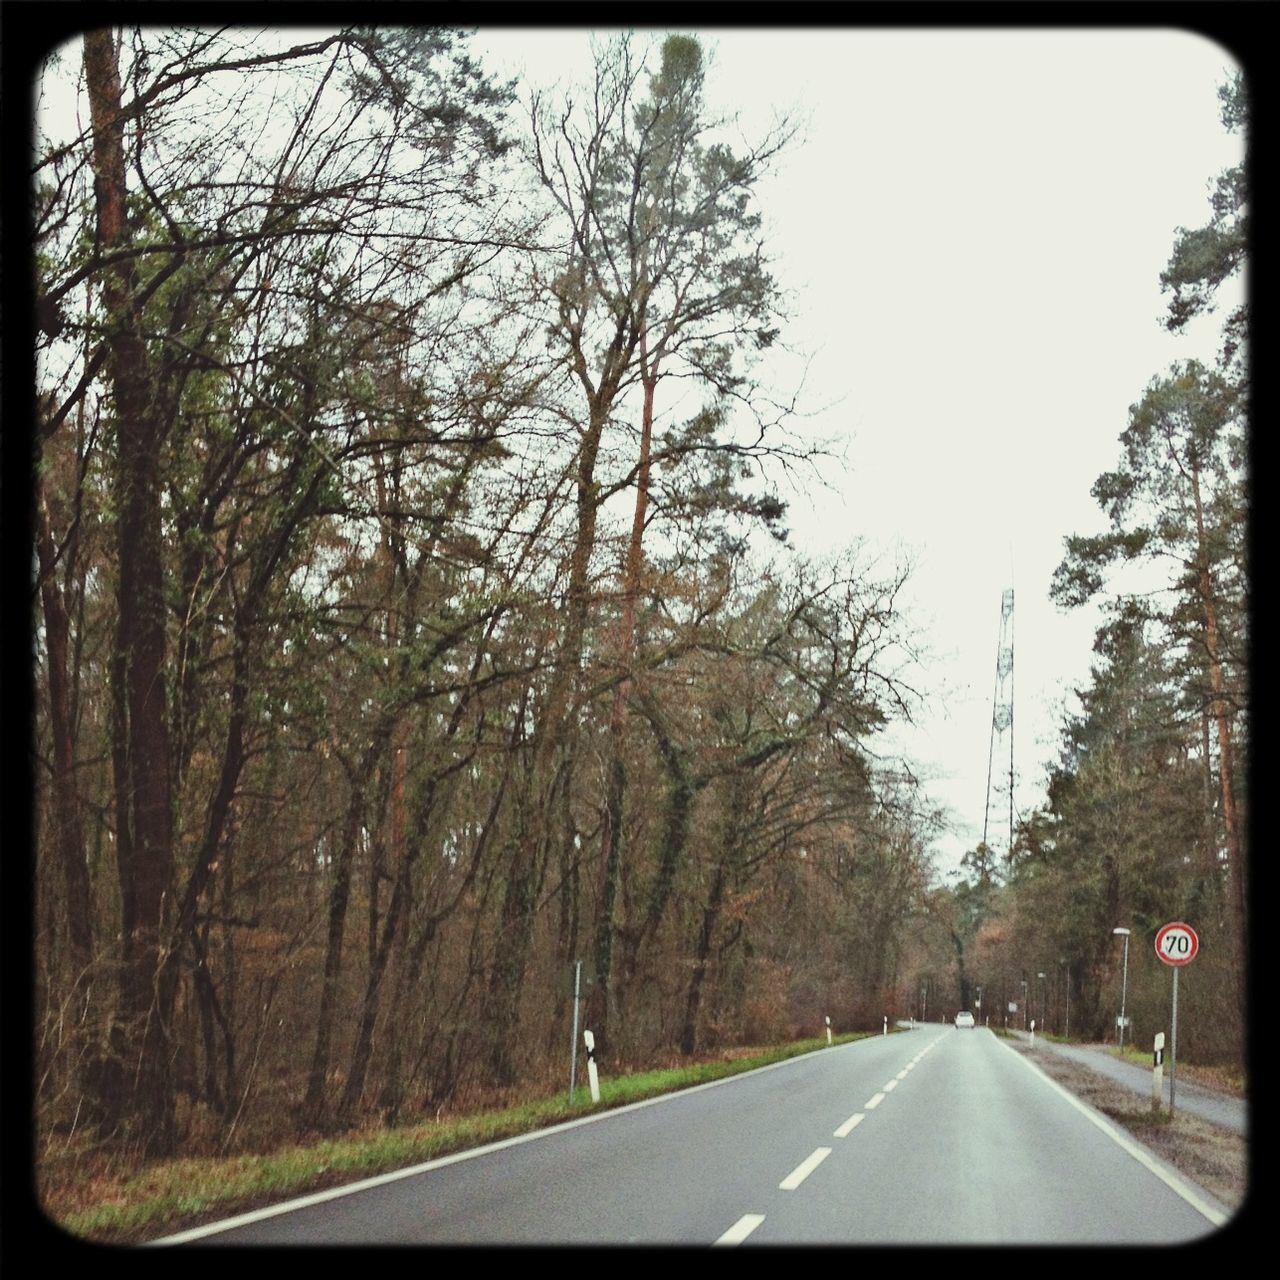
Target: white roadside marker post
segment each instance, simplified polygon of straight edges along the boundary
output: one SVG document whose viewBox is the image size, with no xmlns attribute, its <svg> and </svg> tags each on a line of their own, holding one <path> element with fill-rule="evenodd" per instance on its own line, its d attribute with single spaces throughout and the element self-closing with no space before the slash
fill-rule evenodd
<svg viewBox="0 0 1280 1280">
<path fill-rule="evenodd" d="M 883 1015 L 883 1027 L 882 1034 L 887 1036 L 887 1015 Z"/>
<path fill-rule="evenodd" d="M 598 1103 L 600 1099 L 597 1065 L 594 1057 L 595 1044 L 593 1032 L 589 1029 L 585 1029 L 583 1034 L 587 1052 L 587 1067 L 590 1092 L 593 1103 Z"/>
<path fill-rule="evenodd" d="M 1036 1022 L 1033 1018 L 1030 1022 L 1030 1044 L 1034 1047 Z"/>
<path fill-rule="evenodd" d="M 829 1016 L 825 1016 L 826 1032 L 827 1045 L 831 1047 L 832 1041 L 831 1021 Z"/>
<path fill-rule="evenodd" d="M 1152 1113 L 1159 1114 L 1162 1100 L 1163 1054 L 1165 1042 L 1165 1035 L 1162 1031 L 1154 1036 L 1153 1053 Z"/>
</svg>

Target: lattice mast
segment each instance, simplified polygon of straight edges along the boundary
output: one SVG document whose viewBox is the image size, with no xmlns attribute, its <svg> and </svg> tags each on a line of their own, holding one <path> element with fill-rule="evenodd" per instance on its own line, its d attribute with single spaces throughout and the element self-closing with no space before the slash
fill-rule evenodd
<svg viewBox="0 0 1280 1280">
<path fill-rule="evenodd" d="M 1012 858 L 1014 823 L 1014 803 L 1013 670 L 1014 666 L 1013 627 L 1014 595 L 1013 588 L 1004 590 L 1002 597 L 991 727 L 983 842 L 987 844 L 992 794 L 993 768 L 998 738 L 1002 742 L 1001 756 L 1003 760 L 1003 740 L 1007 738 L 1008 746 L 1008 856 Z"/>
</svg>

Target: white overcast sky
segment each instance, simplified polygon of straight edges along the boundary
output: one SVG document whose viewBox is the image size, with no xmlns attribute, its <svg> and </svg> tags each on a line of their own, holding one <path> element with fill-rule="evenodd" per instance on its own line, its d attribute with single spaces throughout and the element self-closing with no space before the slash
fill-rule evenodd
<svg viewBox="0 0 1280 1280">
<path fill-rule="evenodd" d="M 900 547 L 916 561 L 906 605 L 935 658 L 918 676 L 928 702 L 916 728 L 894 732 L 891 742 L 928 780 L 928 794 L 950 812 L 951 831 L 935 846 L 942 871 L 982 836 L 1002 591 L 1015 588 L 1014 739 L 1017 811 L 1025 813 L 1044 800 L 1045 767 L 1054 759 L 1062 708 L 1088 677 L 1096 612 L 1059 613 L 1046 594 L 1066 536 L 1104 528 L 1089 488 L 1116 461 L 1129 407 L 1175 359 L 1214 357 L 1218 318 L 1185 336 L 1165 333 L 1159 279 L 1178 229 L 1207 222 L 1211 181 L 1241 156 L 1242 142 L 1222 129 L 1216 90 L 1236 65 L 1229 52 L 1198 34 L 1176 30 L 914 30 L 693 28 L 713 57 L 707 94 L 717 109 L 737 114 L 744 136 L 758 136 L 777 111 L 803 117 L 803 136 L 758 191 L 778 277 L 795 298 L 786 341 L 812 356 L 801 432 L 835 442 L 847 461 L 830 490 L 790 496 L 793 543 L 817 556 L 859 538 L 891 555 Z M 590 70 L 590 30 L 481 28 L 473 44 L 488 68 L 537 84 L 580 81 Z M 993 812 L 991 841 L 1002 849 L 1008 829 Z"/>
<path fill-rule="evenodd" d="M 810 358 L 799 435 L 830 443 L 846 464 L 823 468 L 828 487 L 788 493 L 793 545 L 816 558 L 860 540 L 889 560 L 901 552 L 916 564 L 903 604 L 933 659 L 914 676 L 926 700 L 916 726 L 892 730 L 878 750 L 909 760 L 952 825 L 935 847 L 944 872 L 982 837 L 1001 594 L 1015 588 L 1014 738 L 1017 810 L 1024 814 L 1044 800 L 1045 767 L 1054 760 L 1063 708 L 1088 678 L 1096 611 L 1058 612 L 1046 594 L 1066 536 L 1105 527 L 1089 488 L 1116 461 L 1129 407 L 1174 360 L 1212 359 L 1218 347 L 1218 317 L 1177 338 L 1160 326 L 1167 302 L 1158 285 L 1178 228 L 1205 224 L 1212 181 L 1241 157 L 1242 141 L 1222 129 L 1216 90 L 1236 65 L 1229 52 L 1202 36 L 1174 29 L 1020 29 L 692 28 L 711 57 L 707 97 L 751 139 L 783 112 L 803 121 L 801 136 L 757 189 L 777 278 L 793 299 L 784 341 Z M 480 28 L 471 46 L 487 69 L 532 87 L 586 82 L 591 72 L 591 40 L 607 28 Z M 992 814 L 992 843 L 1001 849 L 1007 835 L 1007 798 Z M 797 368 L 779 367 L 777 390 L 791 391 Z"/>
</svg>

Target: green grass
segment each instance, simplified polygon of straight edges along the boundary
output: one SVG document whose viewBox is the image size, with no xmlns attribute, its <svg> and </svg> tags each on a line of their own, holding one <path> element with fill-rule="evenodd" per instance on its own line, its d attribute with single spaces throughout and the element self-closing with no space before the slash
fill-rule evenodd
<svg viewBox="0 0 1280 1280">
<path fill-rule="evenodd" d="M 1130 1044 L 1126 1044 L 1123 1050 L 1113 1044 L 1109 1046 L 1110 1052 L 1116 1057 L 1136 1064 L 1150 1066 L 1152 1065 L 1152 1050 L 1148 1048 L 1143 1048 Z M 1168 1057 L 1168 1052 L 1166 1048 L 1166 1062 Z"/>
<path fill-rule="evenodd" d="M 130 1175 L 73 1187 L 45 1188 L 45 1211 L 67 1232 L 99 1241 L 125 1243 L 157 1238 L 208 1220 L 225 1217 L 270 1202 L 358 1180 L 541 1129 L 573 1119 L 724 1078 L 826 1048 L 825 1036 L 761 1050 L 747 1056 L 600 1080 L 601 1102 L 592 1104 L 586 1084 L 578 1087 L 572 1107 L 566 1092 L 499 1111 L 365 1132 L 305 1145 L 290 1146 L 266 1155 L 178 1159 L 150 1164 Z M 848 1043 L 879 1032 L 834 1035 L 833 1044 Z"/>
</svg>

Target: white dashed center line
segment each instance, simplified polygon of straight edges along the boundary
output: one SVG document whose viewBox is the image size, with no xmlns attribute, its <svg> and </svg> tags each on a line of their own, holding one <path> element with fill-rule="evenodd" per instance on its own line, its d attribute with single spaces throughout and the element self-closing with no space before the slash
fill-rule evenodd
<svg viewBox="0 0 1280 1280">
<path fill-rule="evenodd" d="M 735 1245 L 740 1243 L 748 1237 L 764 1220 L 764 1215 L 747 1213 L 742 1216 L 736 1223 L 714 1242 L 715 1245 Z"/>
<path fill-rule="evenodd" d="M 834 1136 L 838 1138 L 844 1138 L 865 1118 L 864 1114 L 860 1112 L 853 1115 L 834 1132 Z"/>
<path fill-rule="evenodd" d="M 834 1137 L 844 1139 L 865 1119 L 865 1112 L 874 1110 L 897 1086 L 938 1041 L 926 1046 L 897 1073 L 896 1077 L 888 1082 L 864 1104 L 863 1110 L 852 1115 L 834 1131 Z M 797 1189 L 832 1152 L 832 1147 L 819 1147 L 778 1185 L 780 1190 L 791 1191 Z M 763 1223 L 765 1214 L 747 1213 L 715 1241 L 714 1245 L 737 1245 L 747 1238 Z"/>
<path fill-rule="evenodd" d="M 795 1190 L 813 1171 L 824 1160 L 831 1154 L 832 1148 L 821 1147 L 816 1150 L 778 1185 L 780 1190 Z"/>
</svg>

